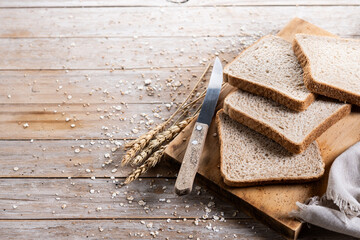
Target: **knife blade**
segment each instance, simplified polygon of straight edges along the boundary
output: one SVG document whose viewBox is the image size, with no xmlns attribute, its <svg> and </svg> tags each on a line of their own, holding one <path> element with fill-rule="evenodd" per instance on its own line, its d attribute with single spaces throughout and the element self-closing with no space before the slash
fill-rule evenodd
<svg viewBox="0 0 360 240">
<path fill-rule="evenodd" d="M 212 120 L 219 96 L 223 79 L 223 72 L 221 63 L 218 57 L 216 57 L 212 71 L 209 84 L 207 90 L 198 118 L 191 135 L 181 166 L 178 176 L 175 183 L 175 193 L 179 195 L 183 195 L 187 194 L 191 192 L 195 176 L 197 172 L 199 165 L 201 154 L 203 150 L 206 138 L 207 133 Z"/>
</svg>

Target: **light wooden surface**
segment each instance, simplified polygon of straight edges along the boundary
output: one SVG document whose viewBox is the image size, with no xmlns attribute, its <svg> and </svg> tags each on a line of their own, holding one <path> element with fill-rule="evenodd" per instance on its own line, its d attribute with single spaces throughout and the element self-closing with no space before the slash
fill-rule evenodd
<svg viewBox="0 0 360 240">
<path fill-rule="evenodd" d="M 204 185 L 197 185 L 195 193 L 178 199 L 173 193 L 174 177 L 179 168 L 165 162 L 145 175 L 142 181 L 137 181 L 126 187 L 116 188 L 111 176 L 122 182 L 131 169 L 118 166 L 123 151 L 112 152 L 112 148 L 127 139 L 136 137 L 175 111 L 175 104 L 181 101 L 209 61 L 217 52 L 224 63 L 237 55 L 243 47 L 265 34 L 276 32 L 294 16 L 301 17 L 335 34 L 358 38 L 360 19 L 358 1 L 219 1 L 189 1 L 183 4 L 162 0 L 151 1 L 51 0 L 0 1 L 0 178 L 0 235 L 2 239 L 149 239 L 156 235 L 161 239 L 183 239 L 193 235 L 194 239 L 233 239 L 235 234 L 237 238 L 260 239 L 281 239 L 279 235 L 267 227 L 237 210 L 234 204 L 219 197 Z M 302 239 L 337 239 L 345 237 L 316 227 L 303 233 Z M 144 79 L 152 79 L 151 90 L 144 86 Z M 206 222 L 200 221 L 196 226 L 193 220 L 207 216 Z M 113 163 L 102 165 L 111 158 Z M 169 111 L 165 104 L 173 104 Z M 220 219 L 223 213 L 225 220 Z"/>
</svg>

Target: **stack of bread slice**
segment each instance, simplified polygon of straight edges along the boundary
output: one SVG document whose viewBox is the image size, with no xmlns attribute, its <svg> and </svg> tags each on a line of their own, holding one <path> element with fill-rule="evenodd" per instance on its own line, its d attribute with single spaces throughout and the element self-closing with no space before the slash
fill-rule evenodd
<svg viewBox="0 0 360 240">
<path fill-rule="evenodd" d="M 224 80 L 238 89 L 227 96 L 224 102 L 224 108 L 218 112 L 216 117 L 220 142 L 221 172 L 225 183 L 231 186 L 245 186 L 285 182 L 305 182 L 318 179 L 323 175 L 325 165 L 321 157 L 320 150 L 315 140 L 331 126 L 351 112 L 351 103 L 360 105 L 360 41 L 328 37 L 297 34 L 293 44 L 277 36 L 265 36 L 242 52 L 238 57 L 224 68 Z"/>
</svg>

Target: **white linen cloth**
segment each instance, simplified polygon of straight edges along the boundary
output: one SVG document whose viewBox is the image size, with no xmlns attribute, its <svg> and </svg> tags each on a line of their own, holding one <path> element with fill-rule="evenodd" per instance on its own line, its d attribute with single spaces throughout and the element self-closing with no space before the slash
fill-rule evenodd
<svg viewBox="0 0 360 240">
<path fill-rule="evenodd" d="M 297 202 L 299 210 L 291 212 L 290 215 L 301 220 L 326 229 L 355 237 L 360 238 L 360 142 L 358 142 L 336 158 L 332 165 L 330 170 L 328 184 L 326 192 L 321 198 L 317 196 L 311 198 L 304 204 Z"/>
</svg>

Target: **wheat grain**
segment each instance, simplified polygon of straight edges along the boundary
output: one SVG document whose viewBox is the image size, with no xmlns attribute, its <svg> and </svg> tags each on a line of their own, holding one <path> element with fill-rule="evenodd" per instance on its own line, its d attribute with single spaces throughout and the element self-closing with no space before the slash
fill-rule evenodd
<svg viewBox="0 0 360 240">
<path fill-rule="evenodd" d="M 136 179 L 142 174 L 149 170 L 149 169 L 153 167 L 158 163 L 159 163 L 162 157 L 167 146 L 168 145 L 162 145 L 159 150 L 155 151 L 144 163 L 133 171 L 126 179 L 124 183 L 124 184 L 128 184 L 135 180 Z"/>
<path fill-rule="evenodd" d="M 153 129 L 134 140 L 125 144 L 125 148 L 127 149 L 132 147 L 136 144 L 140 142 L 140 141 L 146 139 L 144 140 L 149 141 L 154 135 L 160 131 L 162 131 L 165 126 L 168 123 L 164 122 L 160 124 Z"/>
<path fill-rule="evenodd" d="M 177 124 L 172 126 L 168 129 L 155 135 L 153 140 L 151 140 L 148 146 L 144 149 L 133 159 L 132 164 L 136 165 L 141 163 L 146 160 L 149 155 L 155 151 L 163 144 L 171 140 L 187 126 L 194 117 L 195 116 L 190 116 L 192 117 L 189 117 Z"/>
<path fill-rule="evenodd" d="M 138 153 L 143 149 L 145 148 L 145 147 L 154 136 L 154 135 L 163 130 L 167 123 L 165 122 L 160 124 L 157 127 L 145 134 L 141 136 L 136 140 L 135 141 L 137 142 L 132 143 L 132 145 L 130 149 L 126 152 L 121 162 L 122 166 L 123 166 L 130 163 L 131 161 L 136 155 Z"/>
</svg>

